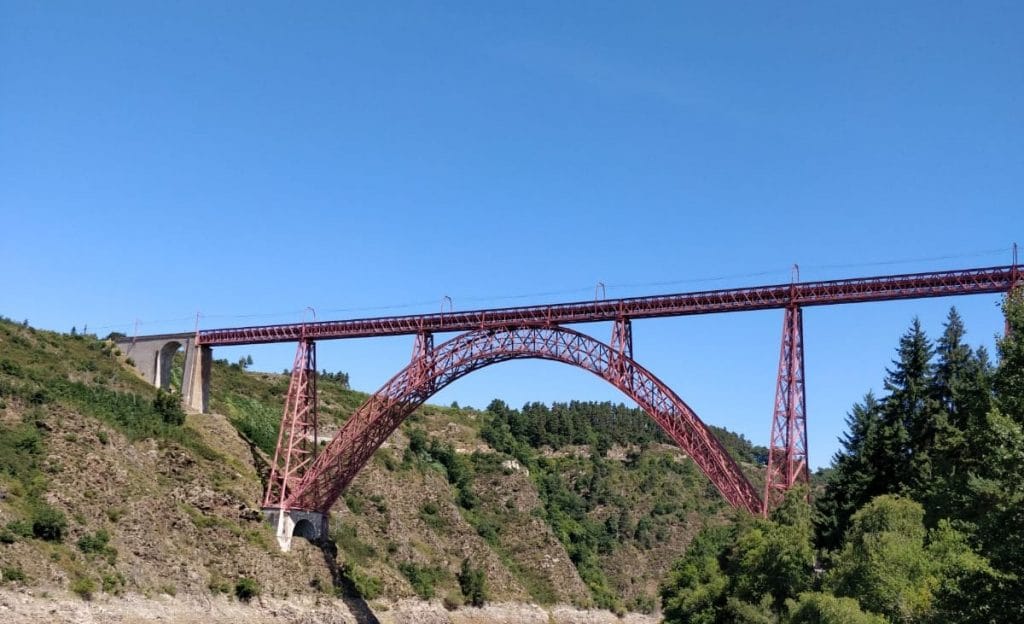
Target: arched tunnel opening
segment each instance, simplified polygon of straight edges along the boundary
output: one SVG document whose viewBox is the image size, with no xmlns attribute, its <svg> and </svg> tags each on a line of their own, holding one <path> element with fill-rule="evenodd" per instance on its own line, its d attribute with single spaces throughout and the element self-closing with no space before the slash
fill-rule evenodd
<svg viewBox="0 0 1024 624">
<path fill-rule="evenodd" d="M 185 354 L 182 348 L 182 343 L 175 341 L 169 341 L 156 353 L 155 372 L 155 385 L 159 388 L 179 395 L 182 391 Z"/>
<path fill-rule="evenodd" d="M 293 531 L 293 536 L 301 537 L 311 542 L 315 542 L 319 540 L 321 536 L 313 523 L 306 519 L 301 519 L 296 524 Z"/>
</svg>

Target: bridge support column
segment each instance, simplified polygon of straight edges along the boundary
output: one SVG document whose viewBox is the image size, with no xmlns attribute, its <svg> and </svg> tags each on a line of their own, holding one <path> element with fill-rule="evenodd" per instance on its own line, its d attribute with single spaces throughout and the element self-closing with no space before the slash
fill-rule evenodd
<svg viewBox="0 0 1024 624">
<path fill-rule="evenodd" d="M 802 312 L 798 306 L 792 305 L 785 309 L 783 332 L 769 450 L 762 513 L 766 515 L 780 503 L 785 493 L 798 482 L 809 483 L 807 456 L 806 416 Z"/>
<path fill-rule="evenodd" d="M 186 345 L 186 357 L 182 391 L 184 404 L 189 408 L 201 413 L 207 413 L 209 408 L 210 373 L 212 365 L 212 348 L 204 345 L 197 345 L 193 339 Z"/>
<path fill-rule="evenodd" d="M 312 340 L 302 339 L 297 349 L 276 448 L 263 504 L 264 508 L 286 509 L 290 505 L 289 498 L 295 491 L 307 469 L 316 458 L 319 444 L 318 438 L 316 347 Z"/>
<path fill-rule="evenodd" d="M 421 332 L 416 335 L 413 352 L 410 364 L 410 375 L 413 385 L 430 384 L 434 377 L 434 345 L 433 334 L 429 332 Z"/>
<path fill-rule="evenodd" d="M 320 512 L 303 510 L 292 510 L 277 508 L 262 508 L 265 522 L 275 528 L 276 537 L 282 552 L 289 552 L 293 536 L 303 537 L 314 544 L 328 538 L 328 518 L 326 514 Z"/>
<path fill-rule="evenodd" d="M 616 382 L 625 383 L 633 376 L 628 363 L 633 358 L 633 347 L 631 323 L 630 319 L 626 317 L 620 317 L 614 321 L 610 345 L 610 370 L 616 377 Z"/>
</svg>

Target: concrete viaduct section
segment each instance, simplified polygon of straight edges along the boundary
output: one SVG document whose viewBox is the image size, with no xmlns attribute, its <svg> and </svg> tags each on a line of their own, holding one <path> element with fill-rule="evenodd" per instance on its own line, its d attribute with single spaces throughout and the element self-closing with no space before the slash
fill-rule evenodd
<svg viewBox="0 0 1024 624">
<path fill-rule="evenodd" d="M 171 385 L 171 370 L 174 357 L 179 349 L 184 348 L 185 358 L 182 379 L 182 396 L 184 404 L 190 409 L 204 413 L 208 411 L 210 373 L 212 362 L 212 347 L 196 344 L 196 337 L 194 333 L 183 334 L 169 334 L 120 339 L 116 343 L 122 352 L 134 361 L 136 367 L 148 381 L 158 388 L 169 389 Z"/>
</svg>

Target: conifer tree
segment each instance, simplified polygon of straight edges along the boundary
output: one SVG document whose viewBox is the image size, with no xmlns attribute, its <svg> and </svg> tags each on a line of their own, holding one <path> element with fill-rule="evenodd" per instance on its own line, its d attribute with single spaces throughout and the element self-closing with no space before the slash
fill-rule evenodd
<svg viewBox="0 0 1024 624">
<path fill-rule="evenodd" d="M 976 513 L 967 484 L 970 477 L 985 460 L 986 449 L 978 447 L 977 431 L 984 425 L 992 400 L 991 384 L 992 368 L 984 347 L 979 347 L 975 353 L 963 342 L 964 331 L 962 322 L 954 307 L 950 312 L 943 335 L 938 342 L 936 352 L 938 356 L 932 387 L 939 408 L 936 436 L 932 450 L 933 464 L 932 479 L 918 483 L 914 493 L 916 499 L 924 502 L 929 526 L 934 526 L 939 519 L 950 518 L 973 523 Z"/>
<path fill-rule="evenodd" d="M 932 390 L 934 398 L 947 418 L 954 421 L 964 410 L 969 387 L 972 381 L 971 377 L 973 360 L 971 348 L 963 342 L 965 331 L 962 319 L 956 309 L 952 307 L 949 312 L 942 336 L 937 340 L 935 352 L 937 360 L 932 381 Z"/>
<path fill-rule="evenodd" d="M 1007 336 L 997 342 L 999 357 L 999 366 L 994 379 L 994 389 L 998 396 L 998 404 L 1003 414 L 1014 419 L 1017 423 L 1024 424 L 1024 285 L 1020 285 L 1008 295 L 1004 302 L 1004 313 L 1006 317 Z"/>
<path fill-rule="evenodd" d="M 875 457 L 879 477 L 892 485 L 888 491 L 897 492 L 910 490 L 914 485 L 930 479 L 931 471 L 930 449 L 934 441 L 936 426 L 935 416 L 936 406 L 932 396 L 932 346 L 921 327 L 919 319 L 915 317 L 909 330 L 901 337 L 893 369 L 888 369 L 884 385 L 888 395 L 885 400 L 880 436 L 883 452 Z"/>
<path fill-rule="evenodd" d="M 840 440 L 842 447 L 833 458 L 834 469 L 830 474 L 825 492 L 818 499 L 817 540 L 820 546 L 830 549 L 838 547 L 848 526 L 850 517 L 863 505 L 877 495 L 888 491 L 876 471 L 872 459 L 882 453 L 879 431 L 881 425 L 882 407 L 870 391 L 864 398 L 862 403 L 855 404 L 846 419 L 847 431 Z"/>
</svg>

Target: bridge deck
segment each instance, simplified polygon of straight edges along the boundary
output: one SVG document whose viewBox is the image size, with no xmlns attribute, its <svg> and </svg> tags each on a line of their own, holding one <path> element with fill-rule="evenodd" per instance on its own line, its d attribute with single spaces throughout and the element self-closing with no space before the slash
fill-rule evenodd
<svg viewBox="0 0 1024 624">
<path fill-rule="evenodd" d="M 1006 292 L 1020 279 L 1020 267 L 1013 265 L 996 267 L 760 286 L 665 295 L 443 313 L 205 330 L 199 331 L 198 344 L 213 346 L 293 342 L 306 338 L 318 340 L 404 335 L 426 332 L 459 332 L 491 327 L 530 326 L 549 326 L 614 320 L 618 318 L 636 319 L 784 308 L 788 306 L 815 306 L 878 301 Z"/>
</svg>

